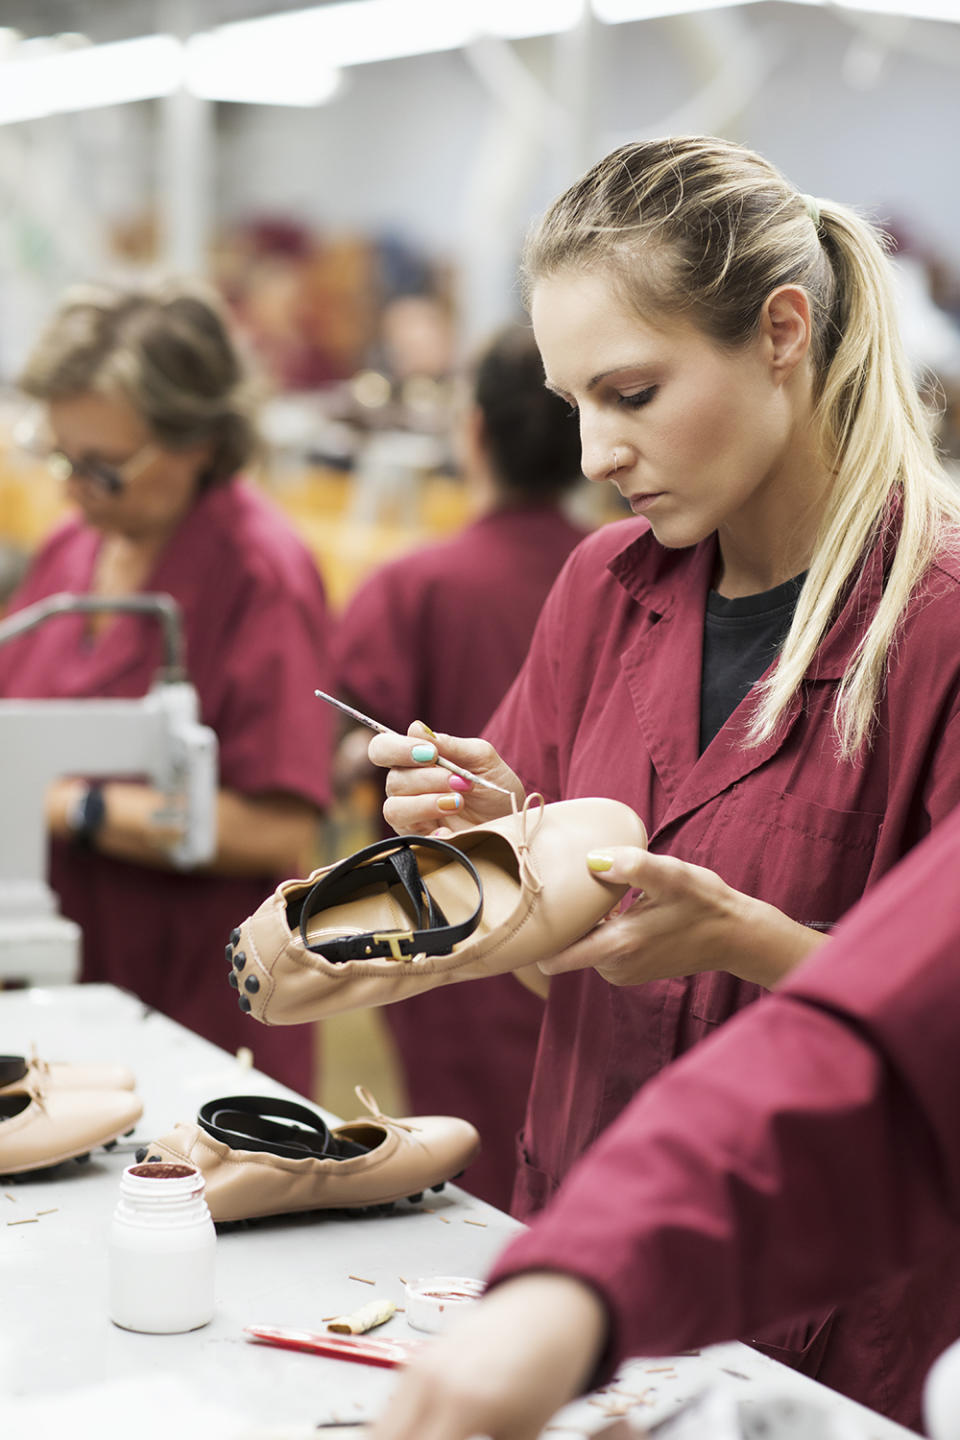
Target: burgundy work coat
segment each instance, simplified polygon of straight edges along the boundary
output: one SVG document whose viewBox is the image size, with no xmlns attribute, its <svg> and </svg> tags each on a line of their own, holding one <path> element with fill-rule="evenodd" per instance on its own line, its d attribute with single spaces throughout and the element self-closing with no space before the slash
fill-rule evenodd
<svg viewBox="0 0 960 1440">
<path fill-rule="evenodd" d="M 202 720 L 218 734 L 220 786 L 249 796 L 282 791 L 323 807 L 328 799 L 331 722 L 312 690 L 330 683 L 328 622 L 322 585 L 311 556 L 274 507 L 240 480 L 204 492 L 172 538 L 143 590 L 171 594 L 182 606 L 188 677 L 198 692 Z M 228 1051 L 249 1045 L 258 1067 L 303 1093 L 312 1094 L 312 1027 L 277 1032 L 257 1025 L 240 1011 L 227 981 L 224 948 L 231 930 L 254 910 L 284 876 L 236 877 L 153 869 L 59 842 L 52 845 L 50 879 L 62 909 L 83 928 L 83 980 L 115 983 Z M 82 614 L 58 617 L 0 649 L 0 696 L 8 698 L 136 697 L 147 692 L 162 661 L 161 631 L 156 619 L 120 614 L 91 640 Z M 89 593 L 101 536 L 78 520 L 69 520 L 42 546 L 10 607 L 15 610 L 56 592 Z"/>
<path fill-rule="evenodd" d="M 641 519 L 602 528 L 574 552 L 544 608 L 526 665 L 487 729 L 488 736 L 528 787 L 554 799 L 602 794 L 629 803 L 647 823 L 651 849 L 710 868 L 735 888 L 772 904 L 800 923 L 831 926 L 960 800 L 960 561 L 949 555 L 933 567 L 909 609 L 891 658 L 871 748 L 852 763 L 837 757 L 832 712 L 840 678 L 878 600 L 895 526 L 876 544 L 777 735 L 755 748 L 742 743 L 755 698 L 749 694 L 701 756 L 698 752 L 703 622 L 716 554 L 714 538 L 688 550 L 664 550 Z M 543 1206 L 578 1157 L 648 1080 L 764 991 L 720 971 L 626 987 L 611 987 L 593 970 L 552 979 L 527 1113 L 515 1207 L 522 1216 Z M 881 1356 L 891 1315 L 874 1297 L 866 1314 L 817 1316 L 762 1339 L 768 1352 L 879 1408 L 889 1408 L 878 1393 Z M 938 1305 L 944 1297 L 921 1285 L 916 1294 L 897 1292 L 898 1325 L 911 1306 Z M 960 1324 L 960 1271 L 955 1286 Z"/>
<path fill-rule="evenodd" d="M 577 1275 L 604 1296 L 612 1322 L 605 1371 L 627 1356 L 670 1354 L 728 1339 L 858 1294 L 859 1313 L 887 1312 L 888 1323 L 873 1394 L 908 1424 L 920 1424 L 920 1387 L 934 1357 L 960 1335 L 956 1280 L 960 1247 L 960 1044 L 960 808 L 854 909 L 836 932 L 834 944 L 816 954 L 790 979 L 644 1088 L 573 1170 L 555 1200 L 498 1261 L 492 1279 L 543 1268 Z M 942 1304 L 898 1313 L 890 1306 L 921 1278 L 933 1294 L 941 1275 Z"/>
<path fill-rule="evenodd" d="M 336 646 L 339 691 L 376 718 L 403 733 L 416 718 L 447 734 L 478 735 L 522 665 L 543 602 L 565 559 L 584 534 L 552 507 L 522 506 L 495 510 L 447 540 L 403 556 L 376 571 L 355 593 L 338 626 Z M 384 1010 L 402 1062 L 411 1108 L 415 1114 L 449 1113 L 468 1119 L 480 1131 L 483 1149 L 462 1182 L 475 1194 L 503 1209 L 509 1208 L 516 1166 L 516 1138 L 522 1123 L 544 1004 L 510 975 L 475 986 L 444 987 Z"/>
</svg>

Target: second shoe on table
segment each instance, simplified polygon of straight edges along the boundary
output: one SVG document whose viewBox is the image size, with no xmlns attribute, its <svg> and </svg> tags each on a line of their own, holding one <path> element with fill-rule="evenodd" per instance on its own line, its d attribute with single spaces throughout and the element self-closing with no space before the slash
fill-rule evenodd
<svg viewBox="0 0 960 1440">
<path fill-rule="evenodd" d="M 178 1124 L 171 1133 L 137 1151 L 137 1162 L 189 1163 L 204 1174 L 206 1201 L 215 1222 L 227 1222 L 303 1211 L 366 1208 L 420 1195 L 459 1175 L 478 1153 L 480 1140 L 476 1129 L 463 1119 L 442 1116 L 393 1118 L 382 1114 L 370 1093 L 358 1085 L 355 1093 L 371 1114 L 330 1130 L 318 1114 L 298 1102 L 257 1096 L 225 1097 L 202 1105 L 196 1124 Z"/>
<path fill-rule="evenodd" d="M 119 1064 L 95 1063 L 49 1062 L 39 1057 L 34 1046 L 29 1056 L 0 1055 L 0 1092 L 27 1084 L 41 1087 L 45 1090 L 121 1090 L 132 1091 L 135 1087 L 135 1077 L 130 1069 Z"/>
<path fill-rule="evenodd" d="M 0 1092 L 0 1175 L 15 1175 L 46 1168 L 86 1155 L 94 1148 L 111 1144 L 132 1130 L 142 1113 L 142 1104 L 138 1097 L 125 1089 L 115 1090 L 45 1089 L 29 1081 L 7 1084 Z"/>
</svg>

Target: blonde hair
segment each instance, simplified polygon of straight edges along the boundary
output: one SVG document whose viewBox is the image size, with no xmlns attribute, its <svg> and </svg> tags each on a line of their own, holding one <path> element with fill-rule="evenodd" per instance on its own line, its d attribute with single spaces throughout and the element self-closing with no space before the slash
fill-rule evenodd
<svg viewBox="0 0 960 1440">
<path fill-rule="evenodd" d="M 880 534 L 893 502 L 899 502 L 899 536 L 880 601 L 841 681 L 833 716 L 841 755 L 849 759 L 868 743 L 889 655 L 910 597 L 941 548 L 960 537 L 960 497 L 940 464 L 898 331 L 890 268 L 879 231 L 847 207 L 801 195 L 768 161 L 741 146 L 709 137 L 691 136 L 639 142 L 613 151 L 555 202 L 527 239 L 521 271 L 527 298 L 534 282 L 563 270 L 608 269 L 628 304 L 644 316 L 684 313 L 717 343 L 737 348 L 755 336 L 766 297 L 781 284 L 800 284 L 811 299 L 815 416 L 820 451 L 835 477 L 793 621 L 775 668 L 761 688 L 747 743 L 756 745 L 773 734 L 798 691 L 824 637 Z"/>
<path fill-rule="evenodd" d="M 216 298 L 198 283 L 168 282 L 152 290 L 129 290 L 105 285 L 76 287 L 68 291 L 40 336 L 19 379 L 20 387 L 34 398 L 47 401 L 89 393 L 120 396 L 137 412 L 161 447 L 174 451 L 210 442 L 212 458 L 201 479 L 205 486 L 228 478 L 249 462 L 259 449 L 253 389 Z"/>
</svg>

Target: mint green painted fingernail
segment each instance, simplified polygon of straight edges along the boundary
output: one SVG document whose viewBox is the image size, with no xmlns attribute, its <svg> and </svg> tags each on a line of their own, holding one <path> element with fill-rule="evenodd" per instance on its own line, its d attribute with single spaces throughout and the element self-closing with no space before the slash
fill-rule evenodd
<svg viewBox="0 0 960 1440">
<path fill-rule="evenodd" d="M 610 870 L 613 867 L 614 861 L 613 857 L 608 853 L 599 851 L 592 851 L 587 854 L 587 864 L 589 869 L 594 872 L 602 872 Z"/>
<path fill-rule="evenodd" d="M 437 752 L 436 747 L 431 744 L 422 743 L 412 747 L 411 754 L 412 759 L 418 763 L 427 763 L 432 761 L 436 758 Z"/>
</svg>

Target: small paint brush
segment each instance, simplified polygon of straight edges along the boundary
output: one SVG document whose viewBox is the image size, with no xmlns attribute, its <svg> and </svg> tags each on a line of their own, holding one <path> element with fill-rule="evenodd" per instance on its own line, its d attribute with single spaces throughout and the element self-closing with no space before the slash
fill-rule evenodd
<svg viewBox="0 0 960 1440">
<path fill-rule="evenodd" d="M 365 726 L 381 733 L 395 735 L 399 733 L 377 721 L 338 699 L 316 688 L 315 695 Z M 443 757 L 438 753 L 435 764 L 481 787 L 493 790 L 512 798 L 510 791 L 474 773 L 454 762 Z"/>
</svg>

